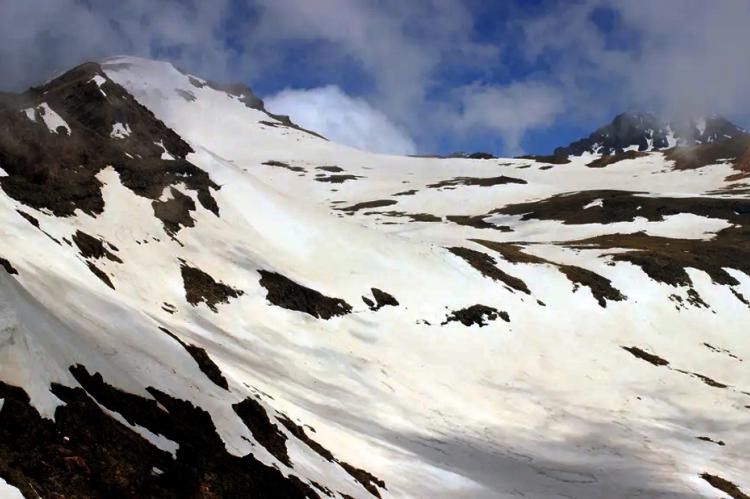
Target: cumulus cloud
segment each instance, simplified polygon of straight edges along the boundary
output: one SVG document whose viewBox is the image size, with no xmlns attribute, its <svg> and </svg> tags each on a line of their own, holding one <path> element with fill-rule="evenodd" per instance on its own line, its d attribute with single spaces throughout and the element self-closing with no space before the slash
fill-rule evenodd
<svg viewBox="0 0 750 499">
<path fill-rule="evenodd" d="M 336 82 L 354 96 L 365 99 L 372 112 L 356 114 L 376 120 L 371 126 L 358 127 L 364 134 L 389 122 L 408 145 L 415 141 L 423 151 L 448 133 L 463 134 L 473 127 L 498 133 L 507 151 L 516 152 L 527 133 L 549 126 L 555 120 L 600 120 L 626 109 L 652 110 L 670 115 L 720 112 L 741 121 L 750 119 L 750 107 L 744 96 L 750 85 L 750 1 L 660 0 L 582 0 L 548 3 L 546 9 L 532 9 L 508 19 L 478 18 L 484 3 L 471 0 L 163 0 L 0 0 L 0 89 L 19 89 L 84 61 L 121 53 L 167 59 L 193 72 L 217 80 L 239 80 L 252 83 L 270 74 L 283 78 L 293 75 L 295 82 L 277 81 L 275 89 L 290 84 L 320 86 Z M 360 108 L 338 97 L 325 121 L 336 122 L 342 110 Z M 311 84 L 294 71 L 300 59 L 316 71 Z M 603 30 L 597 18 L 604 11 L 613 19 Z M 356 73 L 356 85 L 345 84 L 349 73 Z M 531 70 L 516 71 L 519 58 Z M 368 135 L 359 143 L 372 143 Z M 317 116 L 327 112 L 319 106 Z"/>
<path fill-rule="evenodd" d="M 698 115 L 714 112 L 748 116 L 750 109 L 743 98 L 750 83 L 750 54 L 745 49 L 750 43 L 750 3 L 745 0 L 723 0 L 719 2 L 707 2 L 703 0 L 633 0 L 626 2 L 611 0 L 585 0 L 574 5 L 565 4 L 523 23 L 526 56 L 531 60 L 543 60 L 550 66 L 549 75 L 564 85 L 570 108 L 582 105 L 633 107 L 647 108 L 670 115 Z M 595 22 L 596 13 L 609 12 L 614 21 L 609 32 Z M 616 43 L 626 38 L 630 43 Z"/>
<path fill-rule="evenodd" d="M 525 132 L 531 129 L 550 126 L 558 114 L 565 109 L 565 99 L 558 88 L 538 82 L 524 82 L 505 85 L 471 85 L 460 90 L 460 102 L 462 107 L 457 120 L 453 121 L 453 126 L 466 133 L 481 127 L 493 130 L 502 137 L 506 154 L 518 154 L 522 152 L 520 142 Z"/>
<path fill-rule="evenodd" d="M 335 142 L 375 152 L 398 154 L 413 154 L 416 150 L 415 145 L 404 129 L 396 125 L 383 113 L 375 109 L 363 99 L 349 97 L 336 86 L 329 86 L 306 90 L 286 89 L 275 95 L 265 99 L 266 107 L 274 113 L 290 115 L 293 121 L 304 127 L 318 132 Z"/>
</svg>

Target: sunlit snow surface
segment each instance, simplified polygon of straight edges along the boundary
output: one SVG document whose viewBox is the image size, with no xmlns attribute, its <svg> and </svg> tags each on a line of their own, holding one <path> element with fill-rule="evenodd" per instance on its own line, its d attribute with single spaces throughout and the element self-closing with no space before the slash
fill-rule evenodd
<svg viewBox="0 0 750 499">
<path fill-rule="evenodd" d="M 240 455 L 253 452 L 260 461 L 288 470 L 258 444 L 229 406 L 250 394 L 263 392 L 265 404 L 315 427 L 317 439 L 339 457 L 384 479 L 391 497 L 714 497 L 720 493 L 698 477 L 701 472 L 714 472 L 750 490 L 750 396 L 741 392 L 750 390 L 750 308 L 699 270 L 688 269 L 695 288 L 711 308 L 676 308 L 668 295 L 682 291 L 650 279 L 636 266 L 599 257 L 597 250 L 576 250 L 553 243 L 603 234 L 645 232 L 666 237 L 706 239 L 730 224 L 725 220 L 680 213 L 662 220 L 575 225 L 505 216 L 486 220 L 513 228 L 511 233 L 444 222 L 415 222 L 370 211 L 424 213 L 436 216 L 481 215 L 510 204 L 544 199 L 557 194 L 602 189 L 619 189 L 673 197 L 702 194 L 725 186 L 730 164 L 680 172 L 671 169 L 660 153 L 602 168 L 587 168 L 585 158 L 546 170 L 543 163 L 517 159 L 485 160 L 418 158 L 375 155 L 337 145 L 292 128 L 269 125 L 269 116 L 210 86 L 198 86 L 169 64 L 123 57 L 105 62 L 106 77 L 120 84 L 194 147 L 188 159 L 206 171 L 218 186 L 219 218 L 196 204 L 195 227 L 182 229 L 173 241 L 154 216 L 150 201 L 125 188 L 113 168 L 99 173 L 106 208 L 101 215 L 60 218 L 34 211 L 46 233 L 61 241 L 79 229 L 113 243 L 124 263 L 100 263 L 117 288 L 110 290 L 89 271 L 75 249 L 60 245 L 16 214 L 25 206 L 0 194 L 1 252 L 20 273 L 12 277 L 0 271 L 0 379 L 26 389 L 36 407 L 49 417 L 60 402 L 49 393 L 50 381 L 77 386 L 67 367 L 80 362 L 119 388 L 147 397 L 147 385 L 196 403 L 209 412 L 230 452 Z M 607 278 L 629 299 L 598 306 L 587 287 L 577 289 L 553 266 L 509 263 L 496 254 L 498 268 L 525 281 L 532 294 L 519 293 L 485 277 L 444 248 L 456 245 L 481 250 L 470 238 L 537 243 L 526 252 L 559 263 L 580 266 Z M 352 305 L 354 313 L 325 321 L 269 304 L 257 269 L 271 270 Z M 186 302 L 178 257 L 245 293 L 214 312 L 202 304 L 194 308 Z M 289 442 L 294 473 L 356 497 L 366 496 L 351 478 Z M 206 350 L 230 382 L 230 393 L 208 380 L 177 343 L 157 330 L 159 324 Z M 509 312 L 510 322 L 498 320 L 481 327 L 443 322 L 450 311 L 481 303 Z M 723 390 L 630 356 L 621 346 L 636 346 L 669 360 L 675 368 L 699 373 L 736 388 Z M 426 187 L 455 177 L 496 177 L 504 174 L 528 183 L 446 188 Z M 394 295 L 401 305 L 372 312 L 361 300 L 374 287 Z M 396 200 L 398 204 L 346 214 L 336 208 L 374 200 Z M 750 297 L 750 277 L 733 271 L 740 284 L 735 289 Z M 745 362 L 706 349 L 705 342 L 730 351 Z M 303 172 L 262 164 L 271 160 L 303 168 Z M 319 180 L 334 175 L 357 176 L 340 183 Z M 171 445 L 144 431 L 144 436 L 166 450 Z M 696 439 L 701 435 L 727 442 L 722 447 Z M 53 131 L 54 115 L 46 109 L 42 116 Z M 162 309 L 164 301 L 177 307 L 174 315 Z M 343 172 L 333 173 L 320 166 L 338 166 Z M 602 209 L 594 201 L 585 210 Z"/>
</svg>

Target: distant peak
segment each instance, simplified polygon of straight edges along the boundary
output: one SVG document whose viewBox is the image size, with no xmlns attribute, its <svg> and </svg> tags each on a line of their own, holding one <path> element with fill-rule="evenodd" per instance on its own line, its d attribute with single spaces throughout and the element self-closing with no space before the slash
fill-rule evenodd
<svg viewBox="0 0 750 499">
<path fill-rule="evenodd" d="M 597 129 L 587 137 L 573 142 L 567 146 L 555 149 L 554 155 L 563 157 L 570 156 L 578 156 L 586 153 L 606 155 L 615 154 L 630 150 L 639 151 L 651 151 L 667 149 L 677 146 L 706 144 L 720 140 L 733 138 L 747 133 L 747 131 L 718 114 L 682 119 L 665 119 L 648 112 L 628 111 L 619 114 L 608 124 Z"/>
</svg>

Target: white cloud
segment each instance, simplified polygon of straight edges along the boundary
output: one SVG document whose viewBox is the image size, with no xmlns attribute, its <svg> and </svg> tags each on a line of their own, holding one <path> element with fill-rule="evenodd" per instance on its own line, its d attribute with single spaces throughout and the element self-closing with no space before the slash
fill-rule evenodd
<svg viewBox="0 0 750 499">
<path fill-rule="evenodd" d="M 264 99 L 267 107 L 271 112 L 289 115 L 293 121 L 301 126 L 315 131 L 336 142 L 357 148 L 375 152 L 398 154 L 413 154 L 417 149 L 406 131 L 396 125 L 383 113 L 375 109 L 363 99 L 350 97 L 340 90 L 337 86 L 328 86 L 307 90 L 287 89 L 275 95 Z"/>
<path fill-rule="evenodd" d="M 460 101 L 462 108 L 453 124 L 464 133 L 468 133 L 477 128 L 490 129 L 500 134 L 503 139 L 505 154 L 518 154 L 522 152 L 520 142 L 525 132 L 531 129 L 549 127 L 560 112 L 564 110 L 565 102 L 563 96 L 558 88 L 538 82 L 525 82 L 506 85 L 473 85 L 465 87 L 459 91 Z"/>
</svg>

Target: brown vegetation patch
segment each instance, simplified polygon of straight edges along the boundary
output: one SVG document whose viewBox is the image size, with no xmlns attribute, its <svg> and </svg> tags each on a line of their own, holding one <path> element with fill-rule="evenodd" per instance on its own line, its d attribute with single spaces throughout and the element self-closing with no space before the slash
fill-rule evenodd
<svg viewBox="0 0 750 499">
<path fill-rule="evenodd" d="M 320 170 L 333 173 L 340 173 L 344 171 L 345 170 L 335 165 L 332 165 L 328 166 L 319 166 L 315 169 Z"/>
<path fill-rule="evenodd" d="M 71 237 L 79 249 L 82 257 L 87 258 L 101 259 L 104 258 L 117 263 L 123 263 L 121 259 L 112 253 L 106 248 L 101 240 L 89 235 L 84 232 L 77 230 L 77 232 Z"/>
<path fill-rule="evenodd" d="M 497 185 L 510 184 L 527 184 L 526 180 L 501 175 L 497 177 L 484 178 L 480 177 L 458 177 L 441 181 L 434 184 L 426 185 L 430 188 L 436 188 L 462 186 L 472 186 L 489 187 Z"/>
<path fill-rule="evenodd" d="M 471 239 L 471 241 L 477 243 L 501 254 L 504 259 L 512 263 L 539 264 L 550 264 L 555 265 L 554 263 L 542 258 L 524 252 L 523 247 L 517 244 L 477 239 Z"/>
<path fill-rule="evenodd" d="M 163 327 L 159 327 L 160 330 L 179 343 L 191 356 L 195 361 L 199 368 L 207 377 L 211 381 L 218 386 L 229 391 L 228 383 L 220 369 L 210 357 L 204 349 L 192 344 L 187 343 L 183 341 L 169 330 Z"/>
<path fill-rule="evenodd" d="M 329 319 L 335 316 L 341 316 L 350 313 L 352 308 L 347 302 L 341 299 L 328 297 L 317 291 L 299 284 L 284 276 L 275 272 L 259 270 L 261 277 L 259 283 L 268 291 L 267 296 L 268 301 L 274 305 L 291 310 L 302 312 L 317 318 Z"/>
<path fill-rule="evenodd" d="M 667 160 L 674 161 L 674 169 L 681 170 L 697 169 L 702 167 L 727 161 L 733 162 L 735 171 L 746 173 L 750 173 L 750 135 L 741 135 L 733 138 L 720 140 L 706 144 L 687 147 L 677 147 L 668 150 L 664 153 Z"/>
<path fill-rule="evenodd" d="M 447 249 L 455 255 L 463 259 L 483 275 L 496 281 L 500 281 L 511 288 L 530 294 L 530 291 L 524 281 L 508 274 L 497 267 L 495 259 L 485 253 L 461 247 L 452 247 Z"/>
<path fill-rule="evenodd" d="M 639 266 L 648 276 L 657 281 L 674 286 L 692 286 L 692 282 L 685 268 L 690 267 L 706 272 L 716 284 L 734 286 L 740 283 L 724 268 L 733 268 L 750 275 L 750 231 L 743 228 L 732 227 L 720 231 L 712 240 L 675 239 L 652 236 L 641 233 L 624 235 L 620 234 L 598 236 L 568 244 L 577 248 L 616 249 L 625 249 L 629 251 L 612 254 L 611 258 L 615 261 L 624 261 Z"/>
<path fill-rule="evenodd" d="M 593 223 L 608 224 L 618 222 L 631 222 L 638 218 L 644 218 L 649 221 L 662 221 L 668 216 L 687 213 L 710 218 L 722 219 L 738 223 L 747 222 L 750 215 L 750 199 L 744 198 L 688 197 L 675 198 L 646 196 L 638 192 L 611 190 L 591 190 L 557 195 L 542 200 L 509 205 L 492 211 L 491 214 L 498 214 L 522 216 L 522 220 L 558 220 L 565 224 L 589 224 Z M 601 206 L 584 209 L 588 204 L 601 199 Z"/>
<path fill-rule="evenodd" d="M 304 173 L 307 171 L 305 168 L 298 166 L 293 166 L 283 162 L 273 160 L 269 160 L 261 164 L 269 166 L 277 167 L 300 173 Z"/>
<path fill-rule="evenodd" d="M 669 366 L 669 362 L 666 360 L 654 354 L 645 351 L 637 347 L 627 347 L 623 346 L 622 348 L 630 353 L 634 356 L 640 359 L 650 363 L 655 366 Z"/>
<path fill-rule="evenodd" d="M 392 205 L 397 204 L 397 200 L 375 200 L 371 201 L 363 202 L 352 205 L 346 207 L 336 208 L 338 210 L 348 212 L 355 212 L 363 209 L 378 208 Z"/>
<path fill-rule="evenodd" d="M 423 222 L 427 223 L 432 222 L 441 222 L 442 218 L 431 214 L 425 213 L 409 213 L 394 211 L 377 211 L 373 212 L 367 212 L 366 215 L 372 215 L 376 214 L 391 217 L 404 217 L 408 218 L 413 222 Z"/>
<path fill-rule="evenodd" d="M 527 155 L 525 156 L 520 156 L 516 159 L 526 159 L 541 163 L 558 164 L 566 164 L 570 163 L 570 162 L 567 156 L 559 155 Z"/>
<path fill-rule="evenodd" d="M 713 475 L 708 473 L 703 473 L 699 476 L 704 480 L 707 481 L 711 486 L 725 493 L 734 499 L 750 499 L 750 496 L 746 494 L 735 484 L 717 475 Z"/>
<path fill-rule="evenodd" d="M 191 305 L 196 306 L 203 301 L 214 313 L 218 312 L 216 305 L 222 303 L 229 303 L 229 298 L 237 298 L 245 293 L 241 290 L 237 290 L 223 283 L 215 281 L 210 275 L 197 268 L 188 265 L 182 261 L 181 266 L 181 273 L 187 300 Z"/>
<path fill-rule="evenodd" d="M 574 292 L 579 284 L 588 287 L 594 297 L 602 308 L 606 308 L 607 301 L 623 301 L 627 299 L 621 292 L 612 286 L 610 280 L 594 272 L 580 267 L 569 265 L 557 265 L 559 270 L 576 286 Z"/>
<path fill-rule="evenodd" d="M 485 218 L 490 216 L 486 214 L 484 215 L 471 216 L 465 215 L 450 215 L 446 216 L 447 220 L 454 223 L 479 229 L 489 229 L 498 230 L 501 232 L 512 232 L 512 229 L 508 226 L 501 226 L 485 221 Z"/>
<path fill-rule="evenodd" d="M 393 194 L 393 196 L 408 196 L 416 194 L 419 191 L 417 190 L 406 190 L 408 191 L 404 191 Z"/>
<path fill-rule="evenodd" d="M 347 174 L 336 174 L 332 175 L 324 176 L 319 176 L 315 178 L 316 181 L 321 182 L 340 184 L 351 180 L 356 180 L 365 177 L 355 175 Z"/>
<path fill-rule="evenodd" d="M 508 313 L 485 305 L 478 304 L 452 312 L 441 325 L 445 325 L 451 322 L 459 322 L 467 327 L 475 324 L 481 327 L 486 326 L 488 321 L 493 321 L 500 318 L 506 322 L 511 322 Z"/>
<path fill-rule="evenodd" d="M 594 160 L 587 164 L 588 167 L 595 168 L 602 168 L 621 161 L 635 159 L 648 156 L 648 153 L 638 151 L 631 150 L 611 155 L 603 155 L 601 158 Z"/>
</svg>

